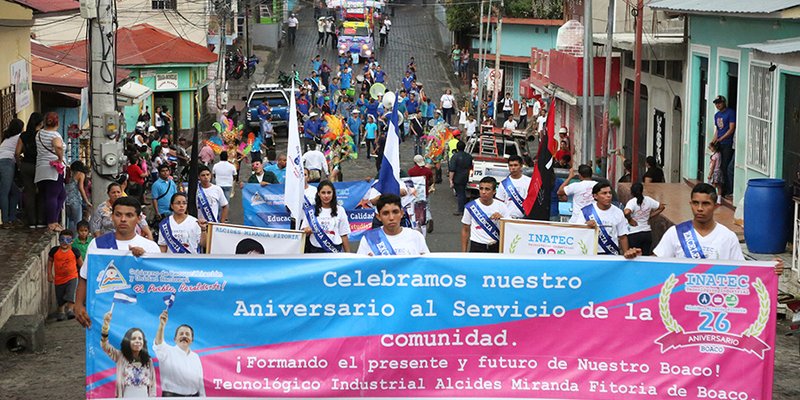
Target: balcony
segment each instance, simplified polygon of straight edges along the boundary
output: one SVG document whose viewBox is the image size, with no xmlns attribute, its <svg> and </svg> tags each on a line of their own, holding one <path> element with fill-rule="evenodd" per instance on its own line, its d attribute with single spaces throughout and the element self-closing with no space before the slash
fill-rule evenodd
<svg viewBox="0 0 800 400">
<path fill-rule="evenodd" d="M 582 96 L 584 91 L 583 84 L 583 57 L 552 49 L 545 51 L 533 48 L 531 55 L 531 84 L 542 89 L 550 85 L 555 86 L 573 96 Z M 601 95 L 605 92 L 604 83 L 605 60 L 604 56 L 593 57 L 594 69 L 594 77 L 593 82 L 595 95 Z M 620 58 L 615 56 L 612 60 L 610 89 L 612 94 L 620 91 Z"/>
</svg>

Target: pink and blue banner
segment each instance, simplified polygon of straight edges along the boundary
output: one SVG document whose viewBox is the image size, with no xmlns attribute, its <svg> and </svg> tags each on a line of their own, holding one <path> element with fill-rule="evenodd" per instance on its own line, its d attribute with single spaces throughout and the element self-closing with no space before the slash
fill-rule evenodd
<svg viewBox="0 0 800 400">
<path fill-rule="evenodd" d="M 551 258 L 441 254 L 419 257 L 367 258 L 331 255 L 278 258 L 189 256 L 136 258 L 109 253 L 89 257 L 88 306 L 93 323 L 86 336 L 87 399 L 112 398 L 121 393 L 136 393 L 144 384 L 155 396 L 170 388 L 189 390 L 209 398 L 349 398 L 360 397 L 602 399 L 771 399 L 772 395 L 777 278 L 767 263 L 706 263 L 649 259 L 630 261 L 611 257 Z M 112 350 L 127 346 L 122 339 L 133 327 L 142 333 L 154 372 L 151 378 L 140 354 L 126 363 Z M 136 303 L 115 305 L 106 343 L 103 347 L 101 328 L 118 290 L 136 294 Z M 197 362 L 194 368 L 174 368 L 174 358 Z M 163 342 L 154 347 L 160 323 L 164 322 Z M 187 325 L 194 333 L 191 342 L 185 340 Z"/>
</svg>

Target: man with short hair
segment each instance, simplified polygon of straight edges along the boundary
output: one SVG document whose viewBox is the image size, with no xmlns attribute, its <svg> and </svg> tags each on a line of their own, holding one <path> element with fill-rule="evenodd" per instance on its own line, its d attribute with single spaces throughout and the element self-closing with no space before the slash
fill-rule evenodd
<svg viewBox="0 0 800 400">
<path fill-rule="evenodd" d="M 462 225 L 461 240 L 461 251 L 473 253 L 481 252 L 486 253 L 499 253 L 499 246 L 500 232 L 498 223 L 500 219 L 508 216 L 508 210 L 502 202 L 494 200 L 497 186 L 497 181 L 492 177 L 483 177 L 479 184 L 479 199 L 469 202 L 465 207 L 466 211 L 461 220 Z"/>
<path fill-rule="evenodd" d="M 612 194 L 610 184 L 606 182 L 602 182 L 594 185 L 592 191 L 594 202 L 586 206 L 579 210 L 585 224 L 591 228 L 599 228 L 598 241 L 598 254 L 613 255 L 623 255 L 628 249 L 628 223 L 622 210 L 612 205 Z"/>
<path fill-rule="evenodd" d="M 222 190 L 226 198 L 232 198 L 233 190 L 233 184 L 238 174 L 235 166 L 228 161 L 228 156 L 227 152 L 220 152 L 220 162 L 215 164 L 212 171 L 216 183 Z"/>
<path fill-rule="evenodd" d="M 309 170 L 308 181 L 313 183 L 315 182 L 319 182 L 329 175 L 329 172 L 327 160 L 324 154 L 320 150 L 314 149 L 304 153 L 302 156 L 303 166 Z"/>
<path fill-rule="evenodd" d="M 422 234 L 414 229 L 401 227 L 401 223 L 404 213 L 399 196 L 392 194 L 382 194 L 376 202 L 376 216 L 383 225 L 370 230 L 365 233 L 360 242 L 357 254 L 374 256 L 401 255 L 417 255 L 426 254 L 430 252 Z"/>
<path fill-rule="evenodd" d="M 277 184 L 279 183 L 274 173 L 269 171 L 264 171 L 262 163 L 259 159 L 251 162 L 252 169 L 252 173 L 247 182 L 248 183 L 254 183 L 262 185 L 260 186 L 265 186 L 269 184 Z M 245 185 L 242 183 L 242 187 Z"/>
<path fill-rule="evenodd" d="M 196 199 L 199 220 L 204 220 L 210 222 L 226 222 L 228 211 L 228 198 L 220 186 L 215 185 L 211 183 L 211 170 L 206 166 L 202 165 L 198 167 L 198 174 L 199 182 Z"/>
<path fill-rule="evenodd" d="M 558 196 L 563 197 L 572 196 L 572 215 L 569 221 L 571 223 L 583 223 L 584 221 L 581 211 L 582 208 L 592 203 L 593 199 L 592 190 L 597 182 L 592 179 L 592 169 L 587 165 L 578 166 L 579 182 L 569 183 L 575 176 L 575 169 L 571 168 L 568 176 L 558 190 Z"/>
<path fill-rule="evenodd" d="M 723 191 L 722 196 L 729 196 L 733 191 L 733 176 L 732 165 L 734 158 L 734 136 L 736 129 L 736 111 L 727 107 L 727 99 L 723 96 L 719 95 L 713 101 L 717 111 L 714 116 L 714 129 L 715 133 L 711 143 L 719 143 L 719 150 L 721 154 L 721 168 L 723 176 Z"/>
<path fill-rule="evenodd" d="M 458 201 L 458 210 L 453 214 L 459 216 L 463 214 L 466 201 L 466 186 L 469 180 L 469 175 L 473 165 L 473 160 L 471 155 L 465 151 L 466 146 L 464 142 L 459 141 L 457 144 L 457 150 L 450 159 L 449 164 L 449 173 L 450 187 L 455 190 Z"/>
<path fill-rule="evenodd" d="M 153 349 L 158 359 L 161 379 L 162 397 L 205 397 L 205 393 L 202 363 L 199 356 L 190 349 L 195 339 L 193 327 L 186 324 L 179 325 L 176 329 L 174 337 L 175 346 L 170 346 L 164 342 L 164 330 L 168 321 L 168 310 L 164 310 L 159 317 L 159 324 L 153 344 Z"/>
<path fill-rule="evenodd" d="M 517 122 L 513 119 L 513 115 L 512 115 L 507 118 L 503 125 L 504 133 L 508 135 L 514 134 L 513 133 L 513 131 L 516 130 L 517 126 Z"/>
<path fill-rule="evenodd" d="M 502 181 L 499 186 L 497 192 L 497 199 L 505 203 L 508 210 L 508 216 L 511 218 L 525 218 L 525 213 L 523 203 L 527 195 L 529 186 L 531 181 L 530 177 L 523 175 L 522 171 L 523 163 L 523 159 L 518 155 L 511 155 L 508 160 L 509 176 Z"/>
<path fill-rule="evenodd" d="M 158 169 L 159 178 L 151 186 L 152 205 L 156 214 L 157 221 L 160 221 L 162 218 L 167 217 L 172 213 L 170 207 L 171 198 L 177 191 L 177 186 L 171 176 L 170 168 L 167 164 L 163 164 Z"/>
<path fill-rule="evenodd" d="M 293 12 L 287 21 L 287 28 L 288 41 L 291 46 L 294 46 L 295 43 L 297 27 L 299 22 L 295 14 Z"/>
<path fill-rule="evenodd" d="M 286 174 L 287 156 L 284 154 L 279 154 L 277 158 L 276 162 L 264 168 L 265 172 L 274 174 L 278 184 L 279 183 L 285 183 Z"/>
<path fill-rule="evenodd" d="M 141 205 L 137 199 L 129 196 L 117 198 L 112 206 L 112 220 L 115 230 L 100 236 L 91 241 L 86 252 L 86 259 L 81 267 L 74 309 L 76 320 L 85 328 L 91 328 L 91 320 L 86 309 L 86 296 L 89 258 L 100 249 L 110 249 L 128 251 L 134 256 L 139 257 L 146 253 L 160 253 L 160 248 L 156 243 L 137 234 L 135 230 L 141 214 Z"/>
<path fill-rule="evenodd" d="M 513 117 L 514 100 L 511 98 L 511 93 L 505 93 L 505 97 L 502 101 L 502 109 L 504 116 L 506 120 L 512 119 Z"/>
<path fill-rule="evenodd" d="M 320 124 L 317 118 L 318 114 L 314 112 L 311 112 L 308 120 L 304 123 L 303 127 L 304 131 L 303 140 L 303 150 L 306 151 L 316 146 L 315 139 L 320 136 Z"/>
<path fill-rule="evenodd" d="M 467 123 L 465 124 L 465 128 L 467 139 L 469 139 L 476 135 L 478 126 L 478 123 L 476 119 L 474 114 L 469 114 Z"/>
</svg>

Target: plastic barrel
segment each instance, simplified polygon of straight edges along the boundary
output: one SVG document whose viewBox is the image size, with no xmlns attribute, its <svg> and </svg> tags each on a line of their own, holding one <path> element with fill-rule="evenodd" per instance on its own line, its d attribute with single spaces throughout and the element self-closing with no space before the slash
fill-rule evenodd
<svg viewBox="0 0 800 400">
<path fill-rule="evenodd" d="M 785 188 L 785 181 L 781 179 L 750 179 L 745 193 L 744 210 L 744 231 L 745 241 L 750 252 L 762 254 L 770 254 L 783 253 L 786 248 L 789 228 L 791 224 L 789 212 L 789 200 Z"/>
</svg>

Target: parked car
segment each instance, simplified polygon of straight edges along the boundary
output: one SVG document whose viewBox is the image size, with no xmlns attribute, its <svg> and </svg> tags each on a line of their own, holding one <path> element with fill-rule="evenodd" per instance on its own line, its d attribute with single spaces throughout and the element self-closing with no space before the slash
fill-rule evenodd
<svg viewBox="0 0 800 400">
<path fill-rule="evenodd" d="M 272 121 L 273 127 L 283 127 L 288 126 L 289 99 L 290 91 L 288 91 L 279 84 L 260 84 L 254 85 L 249 95 L 245 100 L 247 105 L 247 110 L 246 119 L 249 126 L 257 126 L 261 123 L 258 113 L 258 106 L 265 102 L 270 106 L 272 114 Z"/>
</svg>

